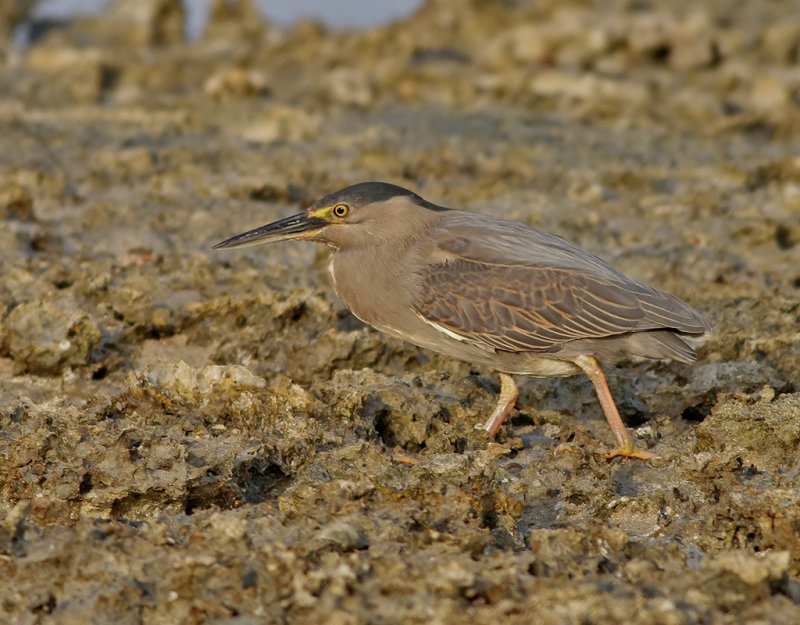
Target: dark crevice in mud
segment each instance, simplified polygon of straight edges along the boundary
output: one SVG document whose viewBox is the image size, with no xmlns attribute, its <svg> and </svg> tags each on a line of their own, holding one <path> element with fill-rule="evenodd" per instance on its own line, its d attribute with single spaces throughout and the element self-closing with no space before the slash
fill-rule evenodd
<svg viewBox="0 0 800 625">
<path fill-rule="evenodd" d="M 712 398 L 707 397 L 700 402 L 687 407 L 682 411 L 681 416 L 683 419 L 692 423 L 700 423 L 706 419 L 711 413 L 715 402 Z"/>
<path fill-rule="evenodd" d="M 96 381 L 104 379 L 108 374 L 109 372 L 108 368 L 101 364 L 93 373 L 92 371 L 91 379 Z"/>
<path fill-rule="evenodd" d="M 150 324 L 142 324 L 134 327 L 133 330 L 135 336 L 141 340 L 157 340 L 169 338 L 180 333 L 182 329 L 182 324 L 170 324 L 166 326 L 154 326 Z"/>
<path fill-rule="evenodd" d="M 289 483 L 290 477 L 264 456 L 257 456 L 251 460 L 241 463 L 234 468 L 234 481 L 242 493 L 242 499 L 247 503 L 255 504 L 264 502 L 279 495 Z"/>
<path fill-rule="evenodd" d="M 293 332 L 297 331 L 294 324 L 309 323 L 309 312 L 307 303 L 302 301 L 290 307 L 280 314 L 272 319 L 275 325 L 275 332 L 283 332 L 289 330 Z"/>
<path fill-rule="evenodd" d="M 595 564 L 595 572 L 601 574 L 613 574 L 618 570 L 619 566 L 618 564 L 603 556 L 598 559 Z M 648 593 L 646 588 L 645 590 L 645 595 L 650 595 L 650 598 L 656 597 L 661 595 L 661 593 L 654 589 L 649 589 L 652 591 Z"/>
<path fill-rule="evenodd" d="M 536 561 L 529 563 L 527 570 L 528 574 L 535 578 L 546 578 L 550 577 L 551 573 L 551 567 L 546 563 L 537 559 Z"/>
<path fill-rule="evenodd" d="M 205 475 L 194 481 L 189 494 L 184 503 L 184 512 L 190 515 L 199 510 L 214 508 L 225 510 L 235 508 L 245 504 L 259 504 L 278 497 L 289 484 L 290 478 L 277 466 L 264 456 L 258 456 L 240 462 L 234 466 L 230 477 L 221 476 L 216 468 L 211 468 L 206 471 Z"/>
<path fill-rule="evenodd" d="M 648 406 L 638 398 L 623 394 L 618 393 L 619 398 L 616 402 L 619 413 L 624 423 L 629 427 L 635 428 L 643 425 L 649 420 L 651 415 Z"/>
<path fill-rule="evenodd" d="M 105 63 L 100 65 L 100 89 L 104 94 L 113 91 L 119 82 L 121 74 L 120 68 L 110 64 Z"/>
<path fill-rule="evenodd" d="M 372 399 L 365 403 L 365 415 L 369 416 L 373 421 L 375 430 L 385 445 L 392 447 L 397 445 L 397 439 L 391 427 L 390 421 L 391 415 L 391 411 L 389 407 L 381 401 L 377 399 Z"/>
<path fill-rule="evenodd" d="M 43 601 L 35 605 L 31 608 L 32 613 L 40 615 L 48 615 L 53 613 L 56 608 L 57 604 L 55 596 L 52 594 L 48 594 L 47 598 Z"/>
<path fill-rule="evenodd" d="M 91 473 L 87 472 L 84 475 L 80 483 L 79 488 L 79 492 L 81 495 L 85 495 L 91 491 L 93 487 Z"/>
<path fill-rule="evenodd" d="M 128 445 L 129 457 L 131 462 L 134 463 L 141 459 L 142 455 L 140 452 L 140 448 L 142 444 L 142 439 L 132 436 L 129 440 Z"/>
<path fill-rule="evenodd" d="M 500 519 L 498 513 L 494 510 L 490 509 L 484 511 L 481 517 L 481 527 L 483 527 L 491 530 L 495 529 L 499 527 Z"/>
<path fill-rule="evenodd" d="M 790 381 L 784 385 L 775 389 L 775 399 L 782 395 L 797 393 L 800 389 L 800 385 Z"/>
<path fill-rule="evenodd" d="M 454 442 L 454 452 L 460 454 L 465 453 L 469 448 L 469 439 L 465 437 L 457 437 Z"/>
<path fill-rule="evenodd" d="M 447 424 L 451 423 L 451 416 L 450 412 L 447 408 L 443 406 L 434 416 L 434 420 L 435 419 Z"/>
<path fill-rule="evenodd" d="M 669 59 L 671 52 L 671 46 L 664 44 L 656 47 L 650 52 L 650 58 L 655 62 L 665 64 Z"/>
<path fill-rule="evenodd" d="M 776 226 L 775 237 L 776 242 L 780 250 L 791 250 L 797 243 L 797 238 L 792 229 L 784 225 Z"/>
<path fill-rule="evenodd" d="M 538 425 L 534 415 L 521 411 L 512 410 L 511 414 L 509 416 L 509 420 L 513 428 L 517 428 L 527 426 L 533 426 Z"/>
<path fill-rule="evenodd" d="M 207 475 L 194 482 L 187 497 L 184 502 L 183 510 L 185 514 L 191 515 L 200 510 L 211 508 L 217 508 L 223 510 L 231 509 L 237 507 L 241 504 L 238 489 L 228 487 L 219 476 L 210 471 Z"/>
</svg>

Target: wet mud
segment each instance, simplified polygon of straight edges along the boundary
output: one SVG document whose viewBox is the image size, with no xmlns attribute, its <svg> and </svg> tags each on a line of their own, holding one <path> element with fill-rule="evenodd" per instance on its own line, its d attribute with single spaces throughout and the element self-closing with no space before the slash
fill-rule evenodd
<svg viewBox="0 0 800 625">
<path fill-rule="evenodd" d="M 0 92 L 0 621 L 14 623 L 376 623 L 711 624 L 800 622 L 800 15 L 785 3 L 692 3 L 430 2 L 406 21 L 358 33 L 331 32 L 309 22 L 281 31 L 261 22 L 247 2 L 217 3 L 206 35 L 196 44 L 183 41 L 178 2 L 117 2 L 105 13 L 53 29 L 26 51 L 4 48 Z M 230 252 L 209 252 L 212 243 L 298 210 L 320 195 L 362 180 L 385 180 L 413 188 L 432 202 L 511 217 L 567 237 L 641 280 L 674 293 L 707 315 L 716 327 L 695 365 L 633 361 L 608 372 L 612 391 L 638 446 L 658 454 L 654 461 L 605 461 L 613 442 L 588 379 L 521 379 L 518 406 L 493 443 L 473 430 L 492 410 L 499 387 L 495 373 L 431 354 L 368 329 L 341 307 L 326 278 L 326 250 L 301 242 Z M 0 33 L 19 16 L 0 14 Z"/>
</svg>

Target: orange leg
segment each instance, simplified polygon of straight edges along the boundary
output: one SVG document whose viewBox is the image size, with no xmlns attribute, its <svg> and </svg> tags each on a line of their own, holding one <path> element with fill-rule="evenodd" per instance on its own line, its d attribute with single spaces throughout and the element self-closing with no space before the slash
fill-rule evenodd
<svg viewBox="0 0 800 625">
<path fill-rule="evenodd" d="M 504 373 L 500 373 L 501 389 L 499 396 L 498 403 L 494 411 L 481 428 L 487 431 L 490 439 L 494 437 L 496 433 L 505 420 L 512 409 L 518 397 L 519 391 L 513 379 L 510 375 Z"/>
<path fill-rule="evenodd" d="M 620 417 L 603 372 L 597 360 L 593 356 L 581 355 L 574 359 L 574 363 L 583 371 L 592 382 L 605 416 L 615 438 L 618 446 L 607 455 L 607 460 L 618 456 L 636 458 L 646 460 L 657 456 L 649 452 L 635 449 L 627 431 Z"/>
</svg>

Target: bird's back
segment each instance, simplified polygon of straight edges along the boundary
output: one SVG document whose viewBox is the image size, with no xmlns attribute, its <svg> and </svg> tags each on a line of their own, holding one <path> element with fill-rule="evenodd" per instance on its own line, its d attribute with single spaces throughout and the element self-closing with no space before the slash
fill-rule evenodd
<svg viewBox="0 0 800 625">
<path fill-rule="evenodd" d="M 432 238 L 438 246 L 454 254 L 474 261 L 502 265 L 537 267 L 550 267 L 577 271 L 613 282 L 620 281 L 625 283 L 634 281 L 597 256 L 559 236 L 519 222 L 498 217 L 463 211 L 453 210 L 443 215 L 440 228 L 434 232 Z"/>
<path fill-rule="evenodd" d="M 415 306 L 418 313 L 429 321 L 468 340 L 499 351 L 520 352 L 526 351 L 569 354 L 579 348 L 584 350 L 587 341 L 609 352 L 609 360 L 615 360 L 627 354 L 690 361 L 694 359 L 692 344 L 706 335 L 712 327 L 705 318 L 678 298 L 629 278 L 598 257 L 559 237 L 521 223 L 490 216 L 460 211 L 447 211 L 424 245 L 432 249 L 425 255 L 432 260 L 422 273 L 423 288 Z"/>
</svg>

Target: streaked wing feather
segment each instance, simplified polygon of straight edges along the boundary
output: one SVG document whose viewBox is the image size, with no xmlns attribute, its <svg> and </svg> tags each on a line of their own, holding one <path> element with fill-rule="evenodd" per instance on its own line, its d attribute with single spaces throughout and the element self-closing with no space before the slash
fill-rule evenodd
<svg viewBox="0 0 800 625">
<path fill-rule="evenodd" d="M 566 268 L 492 264 L 460 259 L 428 266 L 422 276 L 422 293 L 414 305 L 416 313 L 431 323 L 444 327 L 466 340 L 484 347 L 507 351 L 554 351 L 568 341 L 612 336 L 641 330 L 670 329 L 681 332 L 702 333 L 706 322 L 676 298 L 630 280 L 613 282 L 593 275 Z"/>
</svg>

